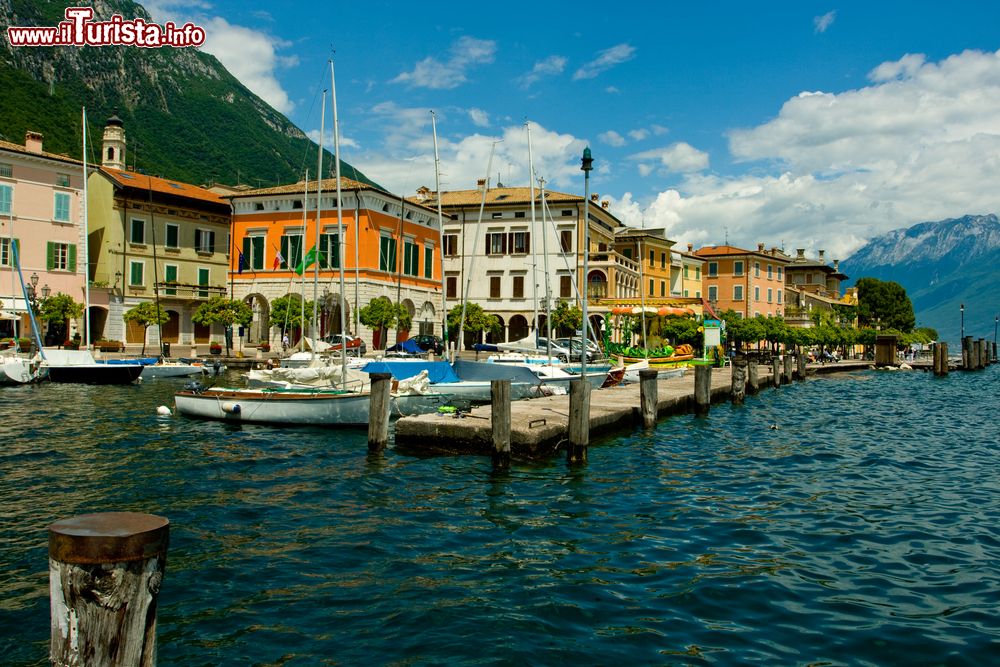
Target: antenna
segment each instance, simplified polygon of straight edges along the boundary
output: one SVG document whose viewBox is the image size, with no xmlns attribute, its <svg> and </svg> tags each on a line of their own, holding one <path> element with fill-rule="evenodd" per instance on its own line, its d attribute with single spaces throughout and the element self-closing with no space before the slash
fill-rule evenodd
<svg viewBox="0 0 1000 667">
<path fill-rule="evenodd" d="M 726 226 L 724 227 L 725 233 L 725 245 L 728 245 L 728 226 Z"/>
</svg>

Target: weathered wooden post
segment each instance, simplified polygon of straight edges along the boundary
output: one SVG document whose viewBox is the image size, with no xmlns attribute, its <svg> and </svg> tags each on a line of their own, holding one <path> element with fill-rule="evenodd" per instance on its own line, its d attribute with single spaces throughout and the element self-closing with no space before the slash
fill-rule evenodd
<svg viewBox="0 0 1000 667">
<path fill-rule="evenodd" d="M 943 376 L 947 376 L 950 370 L 949 361 L 948 345 L 945 341 L 945 343 L 939 343 L 941 357 L 941 373 Z"/>
<path fill-rule="evenodd" d="M 747 367 L 747 393 L 752 395 L 758 393 L 760 388 L 759 375 L 759 363 L 755 360 L 748 360 Z"/>
<path fill-rule="evenodd" d="M 806 356 L 803 350 L 801 348 L 796 351 L 796 368 L 795 379 L 799 381 L 806 381 Z"/>
<path fill-rule="evenodd" d="M 695 389 L 694 393 L 695 403 L 695 413 L 702 416 L 710 411 L 711 399 L 712 367 L 707 365 L 699 365 L 695 367 Z"/>
<path fill-rule="evenodd" d="M 156 610 L 158 593 L 164 575 L 169 538 L 169 520 L 150 514 L 127 512 L 109 512 L 84 515 L 58 521 L 49 526 L 49 559 L 51 616 L 50 661 L 55 666 L 102 665 L 149 667 L 156 664 Z"/>
<path fill-rule="evenodd" d="M 932 371 L 935 377 L 943 375 L 941 369 L 942 343 L 932 343 Z"/>
<path fill-rule="evenodd" d="M 584 463 L 587 459 L 587 450 L 589 443 L 589 428 L 591 384 L 586 378 L 570 381 L 570 391 L 569 396 L 570 402 L 568 430 L 569 440 L 567 452 L 567 463 Z"/>
<path fill-rule="evenodd" d="M 640 381 L 640 401 L 643 424 L 645 428 L 651 428 L 656 425 L 657 417 L 658 395 L 658 387 L 657 383 L 658 371 L 654 369 L 645 369 L 639 371 Z"/>
<path fill-rule="evenodd" d="M 875 363 L 876 367 L 893 366 L 898 365 L 896 351 L 897 337 L 893 335 L 876 335 Z"/>
<path fill-rule="evenodd" d="M 962 369 L 967 370 L 971 369 L 971 358 L 972 336 L 967 336 L 962 339 Z"/>
<path fill-rule="evenodd" d="M 987 366 L 986 343 L 985 338 L 980 338 L 977 345 L 977 350 L 978 368 L 982 369 Z"/>
<path fill-rule="evenodd" d="M 734 360 L 731 366 L 731 403 L 734 405 L 743 405 L 746 392 L 746 379 L 747 361 L 743 358 Z"/>
<path fill-rule="evenodd" d="M 494 469 L 506 469 L 510 467 L 511 453 L 511 409 L 510 398 L 511 380 L 491 380 L 491 418 L 493 453 L 492 457 Z"/>
<path fill-rule="evenodd" d="M 995 340 L 992 344 L 992 358 L 994 362 L 998 361 L 997 353 L 998 353 L 997 347 L 997 343 Z"/>
<path fill-rule="evenodd" d="M 388 428 L 391 405 L 390 404 L 390 395 L 392 375 L 388 373 L 370 373 L 369 377 L 371 381 L 368 434 L 368 446 L 369 452 L 380 452 L 386 447 L 388 440 Z"/>
<path fill-rule="evenodd" d="M 772 360 L 772 369 L 771 380 L 773 388 L 778 388 L 781 383 L 781 360 L 779 356 L 775 356 Z"/>
<path fill-rule="evenodd" d="M 789 385 L 793 380 L 793 371 L 795 359 L 794 357 L 794 353 L 790 351 L 787 351 L 783 356 L 783 373 L 782 382 Z"/>
</svg>

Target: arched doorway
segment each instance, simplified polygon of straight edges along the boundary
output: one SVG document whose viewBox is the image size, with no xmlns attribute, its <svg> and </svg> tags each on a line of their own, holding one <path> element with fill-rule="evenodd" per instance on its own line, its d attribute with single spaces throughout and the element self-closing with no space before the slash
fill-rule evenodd
<svg viewBox="0 0 1000 667">
<path fill-rule="evenodd" d="M 419 315 L 418 330 L 421 335 L 433 335 L 435 332 L 435 321 L 436 313 L 434 305 L 428 301 L 423 304 Z"/>
<path fill-rule="evenodd" d="M 602 271 L 594 270 L 589 273 L 587 281 L 587 292 L 588 298 L 607 298 L 608 294 L 608 284 L 607 277 Z"/>
<path fill-rule="evenodd" d="M 509 340 L 513 341 L 520 340 L 527 337 L 529 333 L 528 320 L 523 316 L 518 314 L 511 317 L 508 325 L 509 331 Z"/>
<path fill-rule="evenodd" d="M 161 341 L 169 343 L 179 343 L 179 330 L 180 326 L 179 315 L 178 311 L 166 310 L 170 319 L 161 327 Z"/>
<path fill-rule="evenodd" d="M 90 336 L 91 341 L 103 339 L 105 331 L 108 315 L 108 310 L 100 306 L 91 306 L 89 309 L 89 320 L 91 329 Z M 84 331 L 86 331 L 87 323 L 86 318 L 83 323 Z"/>
<path fill-rule="evenodd" d="M 406 328 L 398 327 L 396 333 L 396 342 L 399 343 L 409 339 L 410 330 L 413 325 L 413 319 L 416 312 L 414 303 L 409 298 L 402 300 L 401 304 L 408 314 L 409 316 L 409 323 Z"/>
<path fill-rule="evenodd" d="M 497 315 L 496 317 L 499 323 L 499 328 L 495 330 L 490 330 L 486 332 L 486 343 L 495 344 L 505 342 L 504 331 L 504 327 L 505 323 L 503 318 Z"/>
<path fill-rule="evenodd" d="M 244 298 L 244 303 L 250 306 L 253 314 L 249 329 L 246 333 L 246 342 L 251 343 L 267 342 L 270 337 L 270 304 L 262 294 L 254 293 Z"/>
</svg>

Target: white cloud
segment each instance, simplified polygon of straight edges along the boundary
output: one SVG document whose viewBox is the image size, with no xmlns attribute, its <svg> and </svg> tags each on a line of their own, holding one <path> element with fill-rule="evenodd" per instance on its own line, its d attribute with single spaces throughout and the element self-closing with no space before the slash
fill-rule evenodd
<svg viewBox="0 0 1000 667">
<path fill-rule="evenodd" d="M 473 108 L 468 110 L 469 117 L 475 126 L 480 127 L 488 127 L 490 124 L 488 113 L 478 108 Z"/>
<path fill-rule="evenodd" d="M 610 130 L 597 136 L 604 143 L 614 147 L 619 147 L 624 146 L 626 142 L 623 136 L 613 130 Z"/>
<path fill-rule="evenodd" d="M 709 158 L 708 154 L 695 148 L 684 142 L 679 142 L 665 147 L 645 151 L 629 156 L 633 160 L 643 163 L 651 161 L 657 161 L 664 167 L 667 172 L 677 172 L 686 173 L 707 169 L 709 165 Z M 647 175 L 652 171 L 648 169 L 643 175 Z M 640 174 L 643 170 L 640 165 Z"/>
<path fill-rule="evenodd" d="M 459 86 L 467 81 L 467 71 L 474 66 L 493 63 L 496 53 L 496 42 L 489 40 L 482 40 L 463 35 L 450 49 L 451 55 L 447 61 L 443 62 L 429 56 L 416 64 L 413 71 L 400 73 L 390 83 L 404 83 L 414 87 L 421 87 L 433 89 L 451 89 Z"/>
<path fill-rule="evenodd" d="M 659 125 L 653 124 L 650 128 L 654 135 L 661 136 L 668 133 L 669 129 L 665 127 Z"/>
<path fill-rule="evenodd" d="M 629 132 L 629 137 L 636 141 L 641 141 L 649 137 L 650 133 L 649 130 L 643 129 L 635 129 Z"/>
<path fill-rule="evenodd" d="M 730 149 L 737 159 L 762 163 L 753 173 L 730 177 L 691 172 L 646 204 L 647 227 L 651 219 L 668 227 L 669 238 L 698 245 L 722 242 L 722 226 L 728 227 L 731 243 L 754 248 L 758 242 L 789 248 L 826 249 L 831 258 L 844 258 L 872 236 L 919 222 L 997 210 L 996 184 L 1000 178 L 1000 53 L 968 51 L 928 64 L 921 56 L 909 56 L 874 68 L 869 87 L 837 93 L 805 93 L 788 100 L 774 119 L 757 127 L 731 132 Z M 651 161 L 665 157 L 650 151 L 642 155 L 651 174 Z M 770 164 L 780 167 L 774 174 L 759 173 Z"/>
<path fill-rule="evenodd" d="M 609 86 L 605 88 L 605 92 L 609 94 L 618 94 L 621 92 L 620 91 L 617 87 L 613 86 Z"/>
<path fill-rule="evenodd" d="M 519 84 L 524 88 L 528 88 L 541 79 L 548 76 L 554 76 L 562 73 L 567 63 L 567 58 L 556 55 L 552 55 L 540 61 L 536 62 L 532 70 L 518 79 Z"/>
<path fill-rule="evenodd" d="M 821 16 L 814 17 L 815 33 L 823 33 L 834 23 L 836 16 L 836 11 L 831 11 Z"/>
<path fill-rule="evenodd" d="M 574 80 L 590 79 L 595 77 L 617 65 L 635 58 L 636 48 L 626 43 L 622 43 L 598 53 L 595 59 L 579 68 L 573 75 Z"/>
</svg>

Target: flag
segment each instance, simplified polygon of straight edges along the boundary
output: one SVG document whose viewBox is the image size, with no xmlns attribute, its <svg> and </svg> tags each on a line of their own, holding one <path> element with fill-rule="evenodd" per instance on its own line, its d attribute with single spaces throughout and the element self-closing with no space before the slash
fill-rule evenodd
<svg viewBox="0 0 1000 667">
<path fill-rule="evenodd" d="M 285 261 L 280 252 L 281 251 L 276 251 L 275 259 L 274 260 L 272 270 L 277 270 L 280 266 Z"/>
<path fill-rule="evenodd" d="M 244 255 L 241 251 L 238 251 L 238 273 L 243 273 L 246 263 Z"/>
<path fill-rule="evenodd" d="M 306 269 L 316 261 L 317 257 L 316 246 L 313 246 L 306 254 L 302 261 L 295 269 L 296 274 L 302 275 Z M 322 262 L 323 257 L 323 253 L 319 253 L 319 256 Z"/>
</svg>

